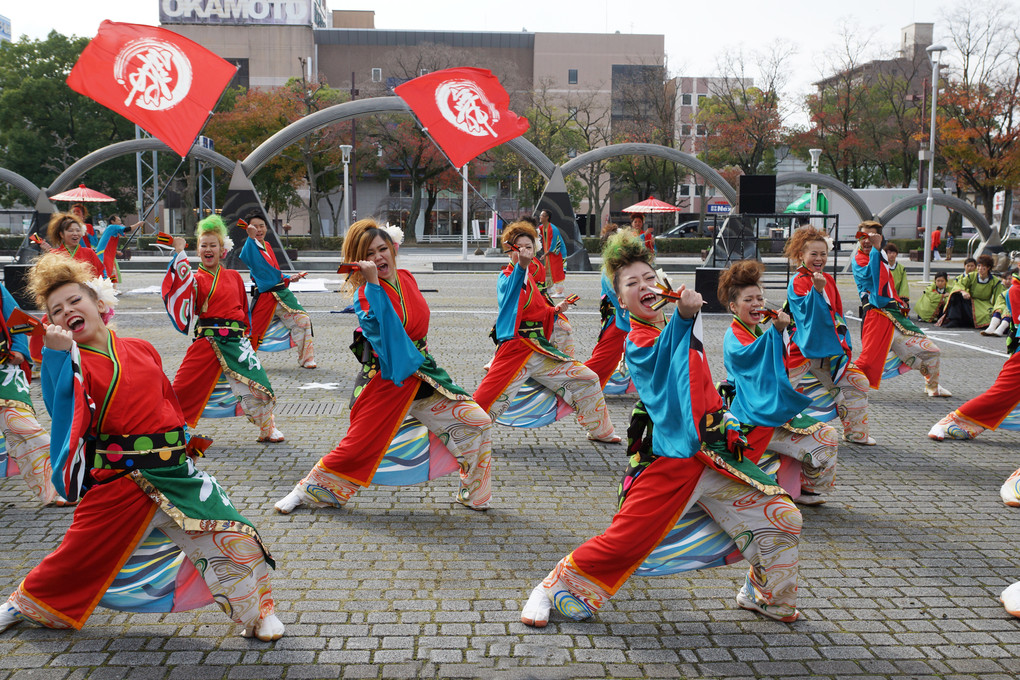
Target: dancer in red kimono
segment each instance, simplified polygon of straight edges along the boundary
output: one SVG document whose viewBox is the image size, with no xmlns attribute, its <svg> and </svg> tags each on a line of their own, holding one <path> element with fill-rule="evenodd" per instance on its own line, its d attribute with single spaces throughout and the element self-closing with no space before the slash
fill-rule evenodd
<svg viewBox="0 0 1020 680">
<path fill-rule="evenodd" d="M 556 317 L 567 304 L 551 305 L 539 291 L 537 283 L 528 273 L 535 251 L 537 235 L 533 227 L 525 222 L 515 222 L 504 230 L 502 240 L 509 252 L 510 262 L 500 275 L 497 294 L 499 308 L 495 328 L 498 347 L 489 369 L 474 394 L 474 399 L 495 421 L 510 405 L 517 392 L 529 377 L 558 395 L 575 411 L 578 422 L 587 430 L 589 439 L 609 443 L 618 443 L 622 440 L 616 433 L 606 407 L 598 375 L 559 349 L 551 338 Z"/>
<path fill-rule="evenodd" d="M 885 255 L 882 250 L 882 224 L 876 221 L 864 221 L 859 226 L 860 232 L 869 236 L 861 239 L 852 265 L 854 278 L 864 310 L 862 325 L 862 349 L 855 363 L 867 377 L 872 388 L 879 389 L 883 377 L 897 375 L 915 367 L 925 379 L 925 392 L 932 397 L 951 397 L 951 393 L 940 385 L 940 349 L 907 316 L 908 307 L 898 293 Z"/>
<path fill-rule="evenodd" d="M 764 293 L 760 283 L 766 267 L 756 260 L 741 260 L 723 271 L 718 284 L 718 297 L 734 315 L 723 344 L 727 380 L 734 390 L 729 410 L 742 423 L 753 427 L 747 434 L 751 460 L 758 462 L 767 449 L 796 462 L 798 482 L 783 485 L 798 504 L 817 505 L 825 502 L 825 495 L 834 485 L 839 435 L 833 427 L 801 413 L 811 404 L 811 399 L 796 391 L 790 381 L 785 363 L 789 338 L 786 330 L 792 319 L 784 312 L 776 313 L 771 327 L 764 331 L 760 325 L 767 321 Z"/>
<path fill-rule="evenodd" d="M 1010 355 L 992 386 L 984 393 L 968 401 L 948 414 L 932 427 L 928 436 L 939 441 L 946 439 L 973 439 L 986 430 L 1006 429 L 1011 430 L 1020 430 L 1020 279 L 1020 273 L 1013 273 L 1006 301 L 1007 317 L 1011 324 L 1011 333 L 1008 348 Z M 1016 470 L 1006 481 L 1000 489 L 1000 495 L 1006 505 L 1020 507 L 1020 470 Z"/>
<path fill-rule="evenodd" d="M 545 254 L 543 258 L 546 271 L 548 285 L 552 298 L 565 298 L 564 285 L 565 278 L 564 261 L 568 253 L 565 242 L 558 228 L 551 223 L 551 213 L 547 210 L 541 210 L 539 218 L 539 235 Z"/>
<path fill-rule="evenodd" d="M 76 215 L 68 213 L 54 213 L 49 220 L 47 231 L 47 237 L 51 248 L 44 246 L 44 250 L 51 251 L 69 256 L 74 259 L 88 264 L 97 278 L 105 275 L 105 268 L 93 250 L 82 242 L 85 235 L 85 226 Z"/>
<path fill-rule="evenodd" d="M 870 437 L 867 407 L 869 385 L 867 377 L 851 360 L 852 350 L 838 289 L 832 276 L 824 272 L 829 246 L 824 231 L 808 226 L 797 229 L 786 244 L 784 253 L 799 269 L 788 285 L 787 298 L 795 329 L 787 360 L 791 382 L 801 390 L 804 380 L 812 377 L 832 396 L 838 416 L 842 422 L 846 441 L 862 445 L 875 445 L 875 440 Z"/>
<path fill-rule="evenodd" d="M 0 453 L 0 478 L 20 474 L 28 486 L 44 505 L 64 506 L 68 504 L 57 492 L 51 481 L 52 471 L 49 455 L 50 441 L 49 435 L 38 422 L 30 394 L 28 377 L 30 369 L 27 333 L 33 329 L 31 325 L 24 326 L 16 315 L 25 316 L 5 286 L 0 284 L 0 374 L 0 423 L 7 450 Z"/>
<path fill-rule="evenodd" d="M 51 254 L 40 259 L 30 275 L 30 290 L 56 324 L 46 326 L 42 394 L 53 419 L 51 450 L 54 486 L 70 501 L 82 499 L 61 545 L 28 574 L 0 610 L 0 631 L 25 620 L 50 628 L 81 628 L 97 606 L 133 611 L 183 611 L 215 602 L 235 621 L 244 626 L 243 635 L 274 641 L 285 631 L 275 613 L 267 566 L 273 563 L 252 524 L 238 513 L 216 479 L 197 469 L 192 460 L 202 448 L 186 430 L 184 418 L 155 348 L 144 340 L 120 337 L 105 326 L 112 309 L 91 284 L 92 274 L 85 266 Z"/>
<path fill-rule="evenodd" d="M 119 215 L 113 215 L 99 238 L 95 249 L 101 256 L 107 277 L 115 283 L 120 283 L 120 273 L 117 256 L 120 238 L 127 232 L 131 232 L 141 227 L 144 223 L 139 221 L 129 227 L 123 224 Z"/>
<path fill-rule="evenodd" d="M 177 254 L 171 262 L 163 283 L 164 304 L 176 329 L 186 334 L 195 313 L 198 317 L 195 327 L 195 339 L 188 349 L 174 379 L 173 384 L 189 427 L 195 427 L 221 375 L 225 376 L 248 419 L 259 428 L 258 442 L 278 443 L 284 441 L 284 434 L 276 428 L 273 413 L 275 398 L 270 382 L 249 339 L 248 299 L 244 284 L 237 271 L 224 267 L 220 262 L 229 250 L 226 229 L 220 217 L 214 215 L 202 220 L 197 226 L 198 250 L 201 261 L 197 269 L 192 273 L 182 237 L 173 240 Z"/>
<path fill-rule="evenodd" d="M 610 280 L 603 274 L 601 278 L 602 301 L 600 307 L 602 318 L 602 327 L 597 341 L 590 358 L 584 365 L 595 372 L 599 379 L 600 387 L 605 390 L 607 383 L 620 366 L 624 356 L 625 342 L 630 329 L 629 314 L 620 305 Z"/>
<path fill-rule="evenodd" d="M 714 386 L 701 339 L 701 294 L 681 287 L 676 310 L 668 322 L 660 310 L 656 274 L 651 265 L 653 256 L 632 233 L 622 232 L 611 239 L 604 265 L 612 278 L 622 306 L 631 313 L 631 326 L 625 355 L 634 382 L 653 426 L 651 461 L 631 479 L 621 505 L 606 531 L 566 555 L 533 591 L 520 616 L 525 625 L 545 627 L 553 605 L 566 617 L 580 621 L 593 615 L 622 587 L 684 514 L 697 502 L 732 537 L 751 567 L 735 599 L 738 606 L 787 623 L 799 618 L 796 605 L 800 511 L 770 476 L 741 454 L 747 448 L 736 419 L 727 412 Z"/>
<path fill-rule="evenodd" d="M 355 309 L 361 325 L 353 346 L 363 369 L 355 388 L 356 398 L 350 412 L 350 423 L 346 435 L 333 450 L 324 456 L 287 496 L 275 504 L 277 511 L 286 515 L 301 505 L 343 507 L 358 490 L 369 485 L 407 415 L 417 418 L 460 463 L 461 487 L 454 500 L 474 510 L 487 510 L 490 501 L 491 425 L 489 417 L 437 363 L 428 350 L 427 337 L 431 312 L 410 271 L 396 268 L 396 245 L 391 234 L 370 218 L 351 225 L 343 242 L 343 261 L 357 264 L 359 270 L 352 272 L 345 286 L 355 292 Z"/>
<path fill-rule="evenodd" d="M 278 319 L 289 330 L 292 344 L 298 348 L 298 363 L 302 368 L 314 369 L 317 365 L 314 358 L 313 333 L 310 317 L 289 289 L 290 283 L 305 277 L 307 273 L 302 272 L 292 276 L 283 275 L 272 247 L 267 245 L 265 241 L 268 225 L 261 213 L 252 213 L 246 218 L 248 236 L 240 254 L 241 260 L 248 266 L 252 280 L 257 288 L 251 307 L 251 341 L 254 348 L 258 350 L 273 319 Z"/>
<path fill-rule="evenodd" d="M 88 264 L 95 277 L 105 276 L 104 266 L 92 249 L 83 243 L 86 233 L 84 223 L 77 213 L 54 213 L 50 218 L 47 229 L 47 238 L 50 243 L 40 242 L 40 248 L 45 252 L 54 252 Z M 36 367 L 41 365 L 43 344 L 41 335 L 33 335 L 29 342 L 31 360 Z M 42 321 L 46 323 L 48 319 L 44 314 Z"/>
</svg>

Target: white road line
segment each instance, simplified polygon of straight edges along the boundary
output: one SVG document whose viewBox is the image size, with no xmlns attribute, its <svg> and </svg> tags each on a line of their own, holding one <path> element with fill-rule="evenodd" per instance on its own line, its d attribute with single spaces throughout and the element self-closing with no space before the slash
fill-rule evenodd
<svg viewBox="0 0 1020 680">
<path fill-rule="evenodd" d="M 1004 358 L 1009 358 L 1008 354 L 992 350 L 982 347 L 966 343 L 951 340 L 941 335 L 937 332 L 927 332 L 926 334 L 942 343 L 950 344 L 963 347 L 987 354 Z M 846 313 L 845 317 L 852 320 L 861 321 L 861 319 Z"/>
</svg>

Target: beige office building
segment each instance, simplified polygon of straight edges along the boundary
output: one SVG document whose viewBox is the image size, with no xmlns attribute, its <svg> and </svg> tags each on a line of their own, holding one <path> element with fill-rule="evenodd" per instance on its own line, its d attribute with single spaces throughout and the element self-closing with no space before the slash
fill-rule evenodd
<svg viewBox="0 0 1020 680">
<path fill-rule="evenodd" d="M 391 94 L 392 87 L 426 72 L 456 64 L 490 68 L 514 97 L 541 90 L 566 102 L 586 97 L 611 110 L 614 91 L 638 69 L 663 69 L 664 59 L 664 35 L 543 33 L 539 32 L 483 32 L 376 29 L 373 11 L 328 10 L 325 0 L 159 0 L 161 24 L 203 45 L 239 67 L 236 83 L 251 88 L 281 86 L 291 78 L 318 73 L 334 89 L 355 89 L 359 98 Z M 359 182 L 357 193 L 358 214 L 377 214 L 390 189 L 383 183 Z"/>
</svg>

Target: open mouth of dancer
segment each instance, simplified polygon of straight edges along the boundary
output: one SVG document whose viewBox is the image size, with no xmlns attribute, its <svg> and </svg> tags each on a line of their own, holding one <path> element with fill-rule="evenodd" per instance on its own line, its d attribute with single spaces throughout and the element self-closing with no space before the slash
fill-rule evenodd
<svg viewBox="0 0 1020 680">
<path fill-rule="evenodd" d="M 78 333 L 85 329 L 85 319 L 80 315 L 72 315 L 65 321 L 67 329 L 74 333 Z"/>
</svg>

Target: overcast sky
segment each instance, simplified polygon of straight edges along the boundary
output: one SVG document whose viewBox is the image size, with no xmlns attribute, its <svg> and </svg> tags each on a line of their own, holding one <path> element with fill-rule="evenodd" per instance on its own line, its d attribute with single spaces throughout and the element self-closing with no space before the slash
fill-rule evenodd
<svg viewBox="0 0 1020 680">
<path fill-rule="evenodd" d="M 839 42 L 844 23 L 855 25 L 860 35 L 868 37 L 872 55 L 891 54 L 899 45 L 901 28 L 913 22 L 934 22 L 936 41 L 944 37 L 943 11 L 969 0 L 857 0 L 847 3 L 824 0 L 787 0 L 781 3 L 758 0 L 733 0 L 714 2 L 591 0 L 584 2 L 551 2 L 547 0 L 517 0 L 501 3 L 472 1 L 426 2 L 419 0 L 387 0 L 381 3 L 329 1 L 330 9 L 375 9 L 376 28 L 496 31 L 571 32 L 608 32 L 664 34 L 670 70 L 688 76 L 713 75 L 718 54 L 741 49 L 748 55 L 776 44 L 796 46 L 796 54 L 790 61 L 790 81 L 787 94 L 799 101 L 823 71 L 827 56 Z M 51 29 L 67 34 L 93 36 L 103 19 L 158 25 L 159 0 L 41 0 L 34 2 L 1 0 L 0 13 L 11 19 L 13 35 L 43 38 Z M 1014 8 L 1020 6 L 1020 0 L 1008 0 Z"/>
</svg>

